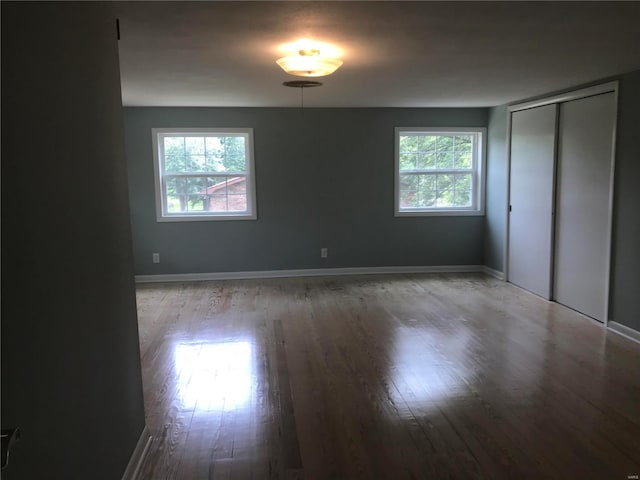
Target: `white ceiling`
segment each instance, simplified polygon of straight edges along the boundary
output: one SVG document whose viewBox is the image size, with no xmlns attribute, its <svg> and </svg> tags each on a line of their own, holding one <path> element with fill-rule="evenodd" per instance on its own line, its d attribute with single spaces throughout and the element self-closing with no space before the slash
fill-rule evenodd
<svg viewBox="0 0 640 480">
<path fill-rule="evenodd" d="M 334 43 L 344 50 L 343 65 L 335 74 L 319 79 L 325 86 L 305 90 L 305 107 L 439 107 L 492 106 L 519 100 L 622 73 L 640 69 L 640 2 L 422 2 L 380 1 L 373 2 L 233 1 L 229 2 L 138 2 L 117 4 L 121 32 L 120 49 L 123 102 L 128 106 L 202 106 L 291 107 L 300 105 L 300 91 L 282 86 L 283 81 L 301 79 L 285 74 L 275 63 L 279 45 L 304 37 Z"/>
</svg>

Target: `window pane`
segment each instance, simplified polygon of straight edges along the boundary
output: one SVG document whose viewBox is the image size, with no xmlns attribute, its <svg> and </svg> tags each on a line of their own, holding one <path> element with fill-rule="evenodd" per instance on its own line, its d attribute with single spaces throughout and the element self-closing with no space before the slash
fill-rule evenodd
<svg viewBox="0 0 640 480">
<path fill-rule="evenodd" d="M 455 164 L 455 168 L 461 169 L 462 168 L 472 168 L 472 149 L 473 137 L 470 135 L 458 136 L 454 137 Z"/>
<path fill-rule="evenodd" d="M 183 171 L 192 172 L 199 171 L 203 171 L 205 167 L 204 148 L 204 137 L 185 137 L 185 148 L 186 156 L 185 158 L 186 162 Z"/>
<path fill-rule="evenodd" d="M 184 137 L 166 136 L 168 137 L 164 137 L 164 144 L 165 154 L 174 154 L 185 155 L 185 141 Z"/>
<path fill-rule="evenodd" d="M 247 211 L 247 198 L 246 177 L 218 176 L 216 177 L 207 177 L 207 184 L 206 193 L 208 197 L 208 209 L 211 211 L 223 212 L 232 211 Z"/>
<path fill-rule="evenodd" d="M 454 204 L 453 200 L 454 194 L 454 175 L 444 174 L 438 174 L 436 177 L 437 192 L 436 197 L 436 207 L 450 207 Z"/>
<path fill-rule="evenodd" d="M 422 169 L 432 169 L 436 167 L 436 148 L 437 136 L 419 136 L 417 144 L 418 151 L 417 160 L 417 168 Z"/>
<path fill-rule="evenodd" d="M 471 184 L 472 174 L 454 174 L 455 192 L 453 198 L 453 205 L 457 207 L 471 207 Z"/>
<path fill-rule="evenodd" d="M 224 147 L 224 158 L 223 163 L 226 171 L 246 172 L 245 137 L 236 137 L 224 137 L 220 139 Z"/>
<path fill-rule="evenodd" d="M 185 179 L 187 184 L 188 201 L 186 206 L 188 211 L 201 211 L 205 210 L 206 202 L 206 179 L 203 177 L 198 177 L 192 178 Z"/>
<path fill-rule="evenodd" d="M 412 135 L 410 136 L 400 136 L 399 145 L 400 153 L 417 153 L 418 149 L 418 137 Z"/>
<path fill-rule="evenodd" d="M 188 195 L 188 203 L 187 205 L 188 211 L 195 211 L 199 212 L 201 211 L 205 211 L 206 203 L 206 195 Z"/>
<path fill-rule="evenodd" d="M 177 213 L 185 211 L 187 198 L 186 196 L 187 192 L 187 184 L 186 179 L 178 178 L 171 178 L 166 180 L 166 203 L 168 212 L 173 213 Z"/>
<path fill-rule="evenodd" d="M 247 201 L 246 194 L 232 194 L 230 193 L 228 197 L 228 207 L 229 211 L 246 211 L 247 207 Z"/>
<path fill-rule="evenodd" d="M 412 170 L 416 168 L 417 154 L 413 153 L 400 153 L 400 171 L 407 170 Z"/>
<path fill-rule="evenodd" d="M 436 167 L 440 169 L 448 169 L 453 168 L 454 161 L 453 160 L 453 137 L 449 136 L 438 136 L 436 143 Z"/>
<path fill-rule="evenodd" d="M 471 207 L 471 198 L 470 191 L 466 190 L 456 190 L 454 196 L 454 205 L 457 207 Z"/>
<path fill-rule="evenodd" d="M 410 175 L 406 174 L 404 175 L 400 175 L 400 190 L 417 190 L 419 183 L 419 175 Z"/>
<path fill-rule="evenodd" d="M 420 175 L 419 181 L 420 189 L 423 190 L 435 190 L 436 188 L 436 175 L 430 174 L 426 174 L 424 175 Z"/>
<path fill-rule="evenodd" d="M 209 171 L 218 172 L 247 172 L 246 157 L 246 144 L 245 137 L 241 136 L 234 136 L 232 137 L 206 137 L 205 141 L 206 157 L 206 164 Z"/>
<path fill-rule="evenodd" d="M 418 207 L 417 206 L 417 191 L 404 191 L 400 190 L 400 209 L 414 208 Z"/>
<path fill-rule="evenodd" d="M 185 167 L 185 155 L 165 155 L 165 172 L 170 173 L 174 173 L 183 171 Z"/>
<path fill-rule="evenodd" d="M 246 144 L 245 137 L 241 136 L 220 137 L 216 136 L 201 137 L 165 137 L 165 171 L 169 173 L 184 172 L 202 172 L 206 171 L 217 172 L 246 172 L 247 168 L 246 159 Z"/>
<path fill-rule="evenodd" d="M 167 209 L 168 213 L 179 213 L 185 210 L 181 206 L 181 199 L 180 195 L 173 193 L 167 193 L 166 201 Z"/>
<path fill-rule="evenodd" d="M 207 167 L 204 153 L 202 154 L 194 155 L 196 154 L 187 156 L 187 163 L 188 167 L 187 171 L 198 172 L 203 172 L 207 171 Z"/>
<path fill-rule="evenodd" d="M 246 177 L 228 177 L 227 184 L 228 194 L 246 194 Z"/>
<path fill-rule="evenodd" d="M 166 180 L 167 192 L 173 194 L 182 194 L 187 192 L 186 185 L 186 179 L 178 178 L 170 178 Z"/>
<path fill-rule="evenodd" d="M 435 206 L 436 202 L 436 196 L 434 191 L 430 190 L 422 190 L 418 192 L 416 206 L 420 208 L 430 208 Z"/>
<path fill-rule="evenodd" d="M 471 188 L 471 184 L 472 174 L 468 173 L 470 174 L 458 174 L 454 175 L 455 179 L 455 185 L 456 189 L 465 190 L 470 190 Z"/>
<path fill-rule="evenodd" d="M 215 172 L 225 172 L 225 167 L 223 162 L 224 158 L 224 146 L 222 145 L 220 137 L 205 137 L 206 164 L 208 171 Z"/>
<path fill-rule="evenodd" d="M 436 147 L 436 142 L 437 136 L 418 136 L 418 151 L 425 153 L 435 153 Z"/>
<path fill-rule="evenodd" d="M 418 175 L 400 175 L 400 208 L 416 208 L 418 199 L 419 177 Z"/>
<path fill-rule="evenodd" d="M 227 176 L 216 176 L 214 177 L 207 177 L 206 182 L 207 180 L 207 193 L 210 194 L 226 195 L 226 186 Z"/>
<path fill-rule="evenodd" d="M 204 154 L 204 137 L 185 137 L 185 147 L 187 155 L 200 155 Z"/>
<path fill-rule="evenodd" d="M 427 152 L 418 154 L 418 168 L 423 169 L 432 169 L 436 168 L 436 156 L 435 151 L 431 152 Z"/>
<path fill-rule="evenodd" d="M 416 207 L 421 208 L 428 208 L 436 206 L 436 196 L 434 191 L 428 190 L 419 191 L 417 196 Z"/>
<path fill-rule="evenodd" d="M 173 173 L 182 171 L 185 167 L 185 141 L 184 137 L 164 137 L 164 167 L 166 172 L 173 172 Z"/>
<path fill-rule="evenodd" d="M 193 194 L 206 195 L 206 177 L 197 177 L 195 178 L 187 178 L 188 192 L 189 194 Z"/>
<path fill-rule="evenodd" d="M 419 175 L 419 185 L 417 207 L 432 207 L 435 205 L 436 195 L 436 176 L 431 174 L 427 175 Z"/>
<path fill-rule="evenodd" d="M 437 182 L 436 175 L 430 174 L 425 174 L 421 175 L 407 175 L 401 176 L 400 208 L 426 208 L 435 206 L 437 197 Z"/>
<path fill-rule="evenodd" d="M 208 211 L 215 212 L 221 212 L 226 211 L 226 195 L 212 195 L 207 197 L 207 205 Z"/>
</svg>

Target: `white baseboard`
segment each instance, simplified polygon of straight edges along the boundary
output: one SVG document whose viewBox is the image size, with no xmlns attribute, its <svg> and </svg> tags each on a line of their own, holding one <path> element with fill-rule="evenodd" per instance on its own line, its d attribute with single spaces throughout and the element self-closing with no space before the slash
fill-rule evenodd
<svg viewBox="0 0 640 480">
<path fill-rule="evenodd" d="M 314 269 L 284 270 L 200 273 L 184 274 L 136 275 L 135 283 L 152 283 L 217 280 L 259 279 L 268 278 L 300 277 L 315 276 L 363 275 L 368 274 L 435 273 L 470 273 L 485 272 L 484 267 L 480 265 L 444 265 L 440 266 L 407 266 L 373 267 L 328 268 Z"/>
<path fill-rule="evenodd" d="M 621 324 L 613 321 L 609 321 L 607 325 L 608 329 L 618 334 L 626 337 L 639 343 L 640 343 L 640 332 L 636 330 Z"/>
<path fill-rule="evenodd" d="M 152 438 L 146 425 L 145 425 L 130 459 L 126 469 L 121 480 L 135 480 L 138 476 L 142 464 L 148 452 Z"/>
<path fill-rule="evenodd" d="M 505 280 L 505 277 L 504 272 L 499 271 L 494 269 L 487 266 L 483 266 L 483 270 L 482 270 L 486 275 L 490 276 L 499 280 Z"/>
</svg>

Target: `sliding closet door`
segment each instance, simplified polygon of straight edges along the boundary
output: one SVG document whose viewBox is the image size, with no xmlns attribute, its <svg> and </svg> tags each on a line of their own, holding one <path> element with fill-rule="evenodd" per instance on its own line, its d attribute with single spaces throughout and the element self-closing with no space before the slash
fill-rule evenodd
<svg viewBox="0 0 640 480">
<path fill-rule="evenodd" d="M 611 177 L 612 173 L 612 146 L 615 117 L 615 98 L 612 92 L 561 104 L 559 124 L 556 238 L 554 297 L 556 301 L 601 321 L 605 321 L 609 270 Z"/>
<path fill-rule="evenodd" d="M 552 261 L 553 201 L 556 116 L 556 104 L 518 111 L 512 113 L 511 135 L 509 241 L 508 260 L 508 281 L 545 298 L 550 298 L 551 293 Z"/>
</svg>

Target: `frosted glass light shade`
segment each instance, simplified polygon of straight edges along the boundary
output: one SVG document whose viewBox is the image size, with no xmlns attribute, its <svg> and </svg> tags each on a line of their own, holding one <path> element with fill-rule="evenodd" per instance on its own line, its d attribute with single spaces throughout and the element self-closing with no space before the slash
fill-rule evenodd
<svg viewBox="0 0 640 480">
<path fill-rule="evenodd" d="M 307 77 L 317 77 L 329 75 L 335 72 L 341 66 L 343 62 L 336 58 L 323 57 L 318 50 L 300 50 L 297 55 L 292 55 L 278 59 L 276 62 L 284 71 L 291 75 Z"/>
</svg>

